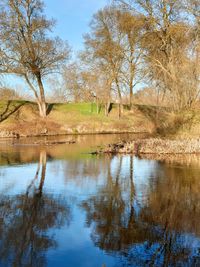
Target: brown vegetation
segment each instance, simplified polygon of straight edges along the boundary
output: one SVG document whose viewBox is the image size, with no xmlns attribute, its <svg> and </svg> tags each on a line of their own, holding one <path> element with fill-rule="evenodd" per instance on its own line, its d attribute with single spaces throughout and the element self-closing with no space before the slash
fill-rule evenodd
<svg viewBox="0 0 200 267">
<path fill-rule="evenodd" d="M 153 138 L 149 138 L 151 139 L 147 139 L 135 140 L 131 142 L 121 142 L 116 144 L 112 144 L 97 153 L 108 153 L 115 154 L 119 153 L 132 154 L 140 155 L 147 154 L 157 154 L 155 155 L 164 154 L 189 154 L 200 153 L 200 140 L 195 139 L 175 140 L 168 140 Z"/>
</svg>

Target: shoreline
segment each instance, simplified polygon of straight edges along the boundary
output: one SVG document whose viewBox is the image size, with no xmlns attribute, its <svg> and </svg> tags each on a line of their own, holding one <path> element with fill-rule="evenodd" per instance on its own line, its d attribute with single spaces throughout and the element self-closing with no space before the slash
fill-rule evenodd
<svg viewBox="0 0 200 267">
<path fill-rule="evenodd" d="M 94 135 L 121 135 L 125 134 L 142 135 L 150 135 L 150 133 L 149 132 L 141 131 L 108 131 L 90 132 L 78 132 L 72 133 L 74 132 L 60 133 L 54 133 L 36 134 L 30 134 L 24 135 L 14 131 L 1 131 L 0 129 L 0 140 L 7 139 L 11 140 L 14 139 L 36 138 L 49 137 L 76 136 L 83 135 L 81 136 Z"/>
<path fill-rule="evenodd" d="M 91 132 L 69 133 L 51 133 L 26 135 L 20 135 L 14 132 L 10 132 L 6 130 L 4 131 L 0 131 L 0 141 L 2 144 L 7 141 L 14 145 L 23 145 L 23 140 L 25 141 L 29 140 L 32 142 L 28 144 L 39 146 L 43 145 L 47 146 L 63 144 L 72 144 L 77 142 L 72 138 L 78 136 L 82 136 L 115 135 L 139 135 L 135 139 L 127 141 L 122 139 L 122 141 L 111 143 L 104 147 L 102 147 L 98 150 L 90 153 L 95 155 L 102 154 L 130 154 L 135 155 L 141 157 L 152 157 L 154 158 L 159 156 L 164 157 L 169 157 L 175 155 L 195 155 L 200 154 L 200 138 L 171 139 L 166 137 L 165 138 L 157 137 L 151 133 L 139 131 L 135 132 L 131 131 L 115 131 Z M 17 142 L 17 140 L 21 141 L 21 144 Z"/>
<path fill-rule="evenodd" d="M 130 142 L 126 142 L 126 141 L 108 145 L 108 146 L 98 151 L 94 152 L 94 154 L 130 154 L 134 155 L 141 156 L 141 157 L 147 155 L 156 156 L 160 155 L 164 156 L 181 155 L 185 155 L 200 154 L 200 139 L 178 139 L 180 140 L 173 139 L 175 140 L 157 138 L 153 138 L 149 137 L 151 138 L 146 138 L 142 139 L 134 140 Z"/>
<path fill-rule="evenodd" d="M 63 144 L 72 144 L 76 143 L 75 138 L 77 136 L 95 136 L 102 135 L 100 136 L 125 135 L 135 135 L 136 139 L 131 140 L 132 136 L 128 141 L 122 139 L 121 141 L 109 144 L 103 147 L 96 151 L 89 153 L 94 155 L 103 154 L 111 154 L 115 155 L 118 154 L 125 155 L 129 154 L 131 155 L 135 155 L 142 158 L 147 157 L 153 157 L 151 158 L 160 157 L 170 157 L 174 155 L 195 155 L 200 154 L 200 138 L 174 139 L 155 137 L 154 135 L 147 132 L 115 131 L 109 131 L 107 132 L 93 132 L 73 133 L 47 134 L 20 136 L 16 136 L 16 134 L 12 133 L 12 136 L 6 136 L 0 135 L 0 140 L 1 144 L 6 143 L 6 141 L 11 142 L 12 145 L 23 145 L 23 140 L 25 141 L 30 140 L 29 144 L 36 146 L 41 145 L 49 146 Z"/>
</svg>

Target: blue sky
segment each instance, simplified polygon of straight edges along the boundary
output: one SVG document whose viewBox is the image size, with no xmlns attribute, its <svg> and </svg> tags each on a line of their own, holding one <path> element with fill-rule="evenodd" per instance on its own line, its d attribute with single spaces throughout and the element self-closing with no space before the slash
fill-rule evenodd
<svg viewBox="0 0 200 267">
<path fill-rule="evenodd" d="M 105 6 L 108 2 L 108 0 L 50 0 L 45 0 L 45 12 L 48 17 L 56 19 L 56 26 L 54 30 L 55 35 L 57 35 L 63 39 L 68 41 L 70 45 L 75 51 L 79 50 L 83 48 L 83 37 L 82 39 L 83 34 L 88 32 L 89 28 L 88 26 L 91 20 L 93 14 L 99 9 Z"/>
</svg>

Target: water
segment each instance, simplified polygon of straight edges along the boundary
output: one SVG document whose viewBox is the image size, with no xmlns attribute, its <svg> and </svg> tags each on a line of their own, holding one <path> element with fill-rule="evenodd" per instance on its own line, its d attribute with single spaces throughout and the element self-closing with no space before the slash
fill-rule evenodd
<svg viewBox="0 0 200 267">
<path fill-rule="evenodd" d="M 104 135 L 102 136 L 92 136 L 74 137 L 77 144 L 44 147 L 30 145 L 31 141 L 24 140 L 13 145 L 9 142 L 1 142 L 0 147 L 0 266 L 67 267 L 89 267 L 144 266 L 200 266 L 200 181 L 199 177 L 200 165 L 200 156 L 189 156 L 164 159 L 142 159 L 132 156 L 96 156 L 87 153 L 97 147 L 122 139 L 134 138 L 132 136 Z"/>
</svg>

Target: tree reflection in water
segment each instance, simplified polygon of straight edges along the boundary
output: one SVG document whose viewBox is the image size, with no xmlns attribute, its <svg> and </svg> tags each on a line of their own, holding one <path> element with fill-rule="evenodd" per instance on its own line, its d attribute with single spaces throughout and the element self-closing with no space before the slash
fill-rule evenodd
<svg viewBox="0 0 200 267">
<path fill-rule="evenodd" d="M 198 238 L 200 235 L 200 228 L 199 224 L 200 214 L 200 198 L 199 194 L 200 186 L 200 182 L 191 170 L 187 168 L 166 167 L 169 165 L 161 165 L 162 173 L 160 167 L 158 163 L 150 176 L 147 195 L 143 204 L 143 202 L 138 205 L 137 195 L 134 178 L 133 165 L 134 159 L 130 155 L 129 177 L 124 177 L 122 170 L 122 157 L 117 161 L 118 167 L 115 173 L 111 172 L 112 158 L 107 162 L 107 171 L 106 182 L 99 190 L 97 194 L 82 202 L 82 206 L 86 213 L 87 226 L 92 228 L 91 238 L 96 246 L 112 254 L 118 254 L 121 258 L 120 266 L 200 266 L 200 242 Z M 196 243 L 193 247 L 193 245 L 196 239 Z"/>
<path fill-rule="evenodd" d="M 9 266 L 46 266 L 45 251 L 57 245 L 48 232 L 51 228 L 60 227 L 65 222 L 70 220 L 70 210 L 68 206 L 62 198 L 53 198 L 53 196 L 49 194 L 48 195 L 43 192 L 46 172 L 46 164 L 47 158 L 46 151 L 40 151 L 40 157 L 36 173 L 34 178 L 29 185 L 25 193 L 20 195 L 8 196 L 2 195 L 0 199 L 0 258 L 2 263 L 6 263 Z"/>
</svg>

